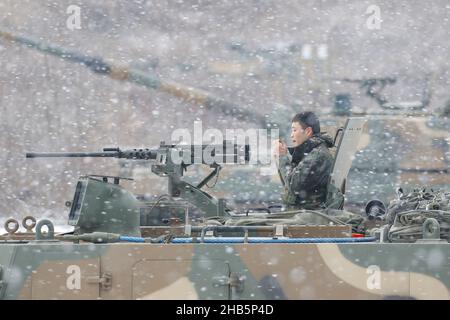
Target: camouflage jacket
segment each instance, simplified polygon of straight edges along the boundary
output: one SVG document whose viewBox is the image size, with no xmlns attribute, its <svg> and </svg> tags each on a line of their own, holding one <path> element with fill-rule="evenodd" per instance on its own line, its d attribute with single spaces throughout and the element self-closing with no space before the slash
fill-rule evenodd
<svg viewBox="0 0 450 320">
<path fill-rule="evenodd" d="M 327 198 L 327 186 L 331 174 L 333 162 L 333 157 L 331 153 L 328 149 L 334 145 L 331 137 L 325 134 L 316 134 L 301 145 L 295 148 L 291 148 L 288 155 L 280 156 L 278 168 L 280 176 L 285 188 L 285 192 L 283 200 L 287 207 L 291 209 L 319 209 L 323 208 Z"/>
</svg>

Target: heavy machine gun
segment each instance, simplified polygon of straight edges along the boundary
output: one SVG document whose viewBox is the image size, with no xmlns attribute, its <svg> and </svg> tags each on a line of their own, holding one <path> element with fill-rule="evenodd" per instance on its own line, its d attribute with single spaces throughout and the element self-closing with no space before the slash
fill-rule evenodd
<svg viewBox="0 0 450 320">
<path fill-rule="evenodd" d="M 136 149 L 122 150 L 118 148 L 104 148 L 102 152 L 26 153 L 26 158 L 85 157 L 92 157 L 101 158 L 110 157 L 134 160 L 148 160 L 153 173 L 168 178 L 168 194 L 163 196 L 182 198 L 187 201 L 203 212 L 208 217 L 217 216 L 221 217 L 228 216 L 231 210 L 227 208 L 224 199 L 217 199 L 200 189 L 218 174 L 223 164 L 247 164 L 250 160 L 250 145 L 238 145 L 225 140 L 223 144 L 197 145 L 177 145 L 161 143 L 159 147 L 154 149 Z M 104 230 L 129 234 L 137 234 L 139 226 L 139 214 L 136 221 L 130 221 L 130 211 L 137 211 L 138 203 L 134 195 L 119 186 L 120 179 L 128 179 L 119 177 L 89 175 L 80 177 L 76 189 L 74 198 L 70 204 L 69 224 L 81 228 L 83 232 L 99 228 Z M 203 164 L 208 165 L 214 170 L 197 185 L 190 184 L 182 179 L 183 173 L 191 164 Z M 116 227 L 111 227 L 111 218 L 115 221 Z M 114 183 L 108 182 L 111 177 Z"/>
<path fill-rule="evenodd" d="M 428 77 L 426 77 L 425 82 L 425 86 L 423 92 L 421 101 L 413 101 L 401 102 L 393 103 L 388 101 L 388 100 L 382 93 L 386 86 L 395 84 L 397 82 L 397 78 L 393 77 L 385 77 L 383 78 L 352 79 L 347 78 L 339 79 L 340 81 L 359 84 L 360 89 L 364 90 L 366 95 L 371 98 L 375 100 L 380 107 L 385 110 L 412 110 L 410 111 L 422 110 L 428 106 L 430 102 L 430 95 L 428 85 Z"/>
</svg>

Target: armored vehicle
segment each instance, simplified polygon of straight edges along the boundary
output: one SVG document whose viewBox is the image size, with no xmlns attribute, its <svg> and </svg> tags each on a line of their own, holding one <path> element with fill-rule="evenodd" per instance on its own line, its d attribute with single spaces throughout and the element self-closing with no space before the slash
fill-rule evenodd
<svg viewBox="0 0 450 320">
<path fill-rule="evenodd" d="M 337 299 L 439 298 L 448 300 L 450 284 L 448 265 L 449 164 L 448 117 L 437 122 L 424 116 L 410 117 L 405 113 L 399 116 L 349 119 L 337 141 L 335 166 L 330 183 L 345 194 L 348 204 L 366 205 L 361 213 L 325 209 L 320 211 L 286 211 L 266 200 L 281 193 L 280 183 L 269 185 L 269 181 L 261 180 L 255 184 L 269 186 L 259 197 L 268 204 L 258 210 L 232 208 L 232 199 L 218 199 L 203 189 L 220 172 L 220 163 L 207 164 L 212 171 L 204 180 L 195 183 L 184 176 L 187 166 L 171 161 L 172 150 L 180 151 L 177 146 L 163 143 L 157 148 L 127 150 L 111 147 L 96 153 L 28 154 L 28 157 L 115 157 L 127 163 L 138 163 L 168 182 L 166 194 L 150 199 L 132 193 L 122 186 L 127 177 L 104 175 L 87 175 L 79 178 L 72 201 L 68 201 L 68 231 L 57 233 L 52 221 L 28 216 L 21 221 L 26 232 L 19 232 L 19 222 L 13 218 L 5 221 L 6 234 L 0 238 L 0 298 L 7 299 Z M 241 120 L 260 123 L 261 127 L 284 129 L 292 114 L 300 110 L 276 108 L 273 115 L 262 116 L 201 90 L 170 81 L 163 81 L 144 72 L 1 31 L 0 37 L 88 67 L 94 72 L 172 94 L 216 112 L 221 112 Z M 226 176 L 219 182 L 253 202 L 242 188 L 250 178 L 233 180 Z M 348 111 L 325 120 L 338 128 L 346 122 Z M 376 81 L 362 82 L 373 95 L 372 86 Z M 346 98 L 340 96 L 336 104 L 341 106 L 345 104 Z M 379 103 L 388 108 L 387 101 L 381 99 Z M 34 161 L 62 161 L 54 158 Z"/>
<path fill-rule="evenodd" d="M 231 211 L 225 203 L 200 190 L 203 185 L 194 186 L 184 181 L 179 170 L 183 165 L 174 163 L 173 151 L 190 153 L 189 148 L 182 150 L 175 146 L 163 144 L 156 150 L 124 150 L 109 148 L 97 153 L 28 153 L 26 157 L 120 157 L 130 161 L 145 158 L 150 160 L 152 172 L 168 179 L 168 196 L 185 199 L 202 210 L 203 221 L 191 222 L 188 210 L 184 222 L 162 226 L 140 226 L 137 198 L 120 185 L 120 177 L 102 177 L 84 176 L 79 179 L 69 211 L 68 222 L 74 231 L 56 234 L 51 220 L 26 217 L 23 222 L 26 232 L 17 232 L 20 223 L 14 220 L 5 221 L 8 234 L 1 237 L 0 250 L 1 282 L 0 297 L 4 299 L 383 299 L 402 298 L 425 299 L 450 299 L 448 226 L 450 210 L 450 192 L 443 190 L 406 190 L 409 186 L 397 190 L 397 197 L 387 206 L 377 199 L 367 203 L 365 217 L 340 210 L 305 210 L 253 215 Z M 372 139 L 380 139 L 367 118 L 349 118 L 339 141 L 330 184 L 345 192 L 349 171 L 354 161 L 362 161 L 373 167 L 382 162 L 369 152 Z M 443 155 L 424 150 L 421 154 L 412 155 L 410 167 L 420 169 L 420 161 L 430 164 Z M 390 144 L 389 135 L 384 138 L 386 148 L 399 157 L 411 156 L 411 147 Z M 385 129 L 395 127 L 410 128 L 407 121 L 378 119 Z M 449 185 L 447 168 L 435 168 L 445 187 Z M 420 137 L 412 129 L 409 143 L 421 146 Z M 251 158 L 251 150 L 241 148 L 243 159 Z"/>
</svg>

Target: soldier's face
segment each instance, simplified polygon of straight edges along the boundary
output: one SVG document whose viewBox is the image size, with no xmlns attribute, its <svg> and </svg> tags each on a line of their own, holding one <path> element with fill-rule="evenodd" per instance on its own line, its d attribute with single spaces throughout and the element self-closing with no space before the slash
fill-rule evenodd
<svg viewBox="0 0 450 320">
<path fill-rule="evenodd" d="M 303 129 L 299 122 L 293 122 L 291 126 L 291 137 L 294 147 L 296 147 L 300 145 L 310 138 L 312 135 L 312 128 L 309 127 L 305 129 Z"/>
</svg>

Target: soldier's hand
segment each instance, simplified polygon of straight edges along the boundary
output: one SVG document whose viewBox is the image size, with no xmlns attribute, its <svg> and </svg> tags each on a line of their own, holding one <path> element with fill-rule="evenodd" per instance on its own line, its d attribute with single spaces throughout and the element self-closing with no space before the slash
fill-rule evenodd
<svg viewBox="0 0 450 320">
<path fill-rule="evenodd" d="M 287 146 L 285 142 L 280 140 L 278 140 L 273 143 L 275 143 L 274 150 L 274 155 L 277 156 L 286 155 L 288 151 L 288 150 Z"/>
</svg>

